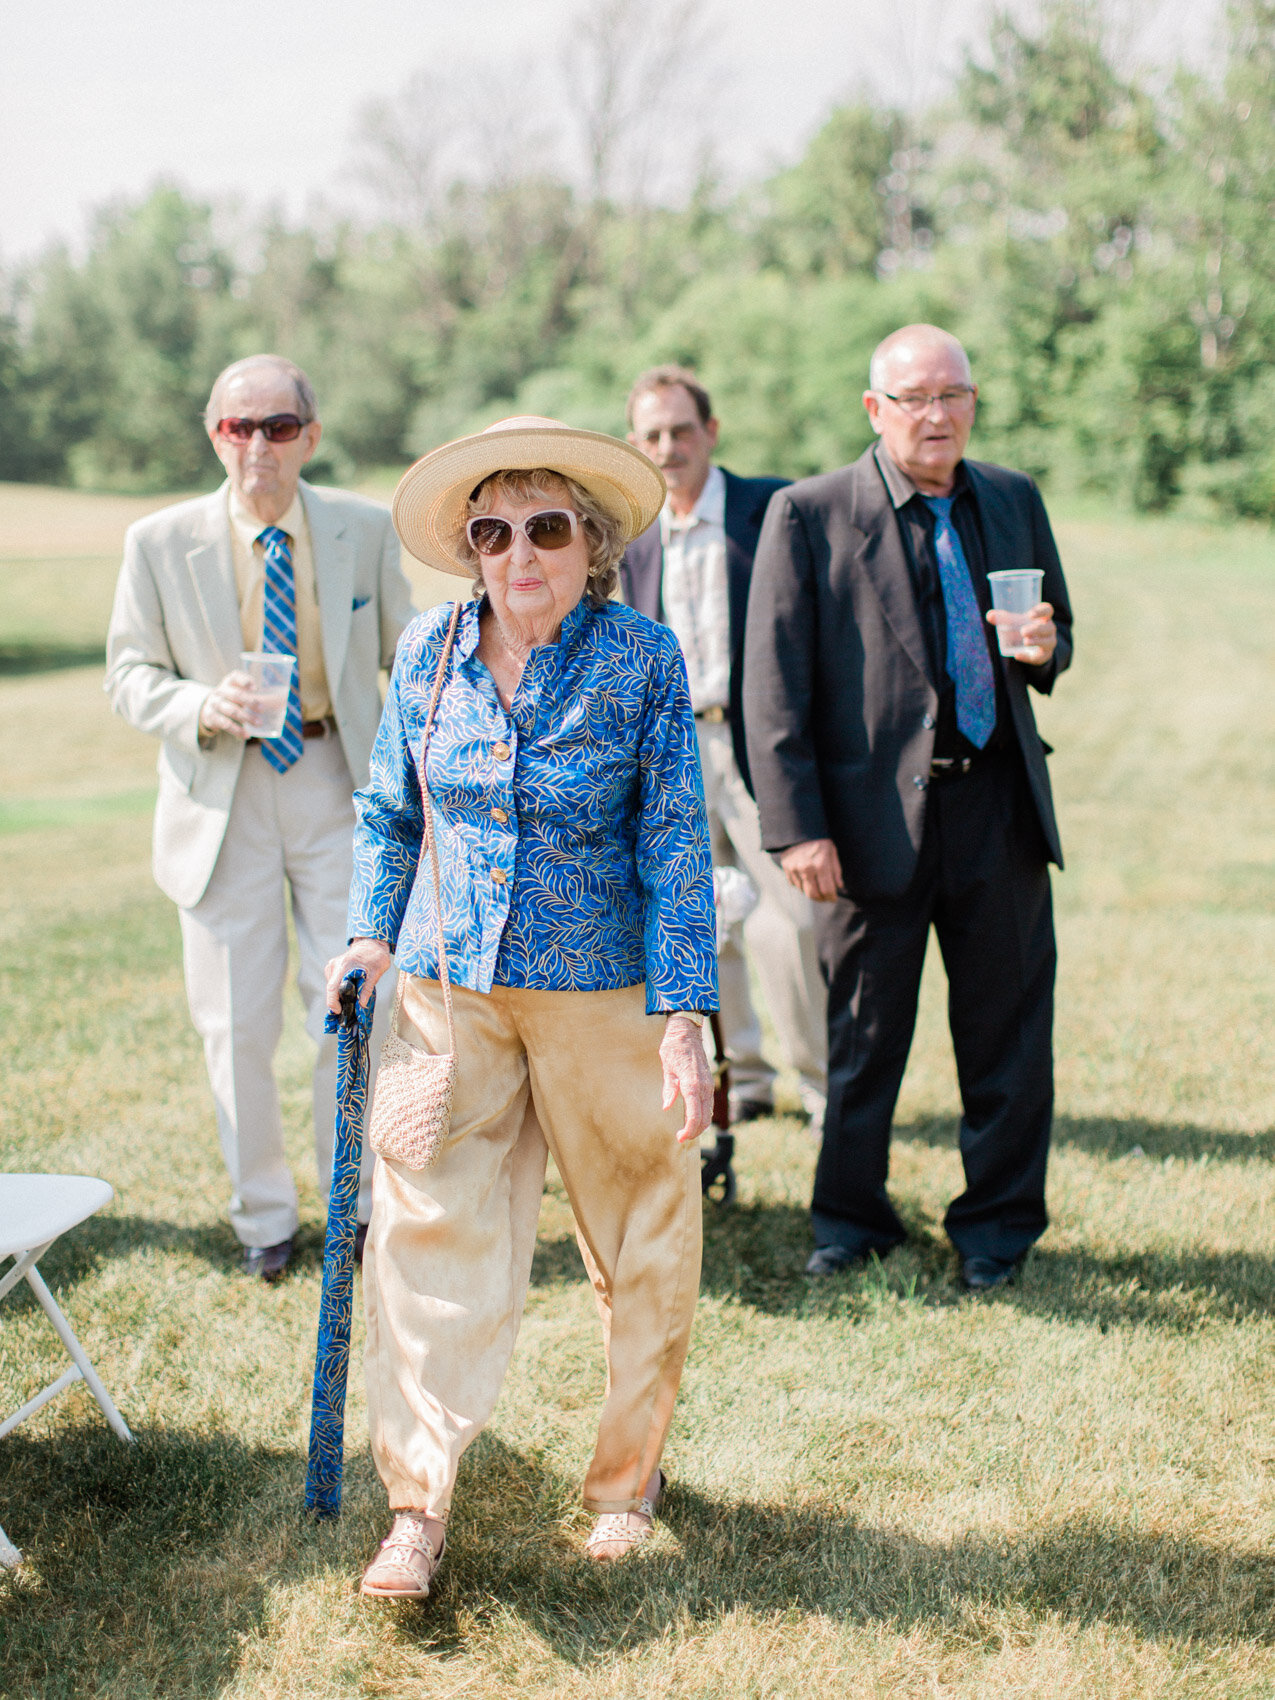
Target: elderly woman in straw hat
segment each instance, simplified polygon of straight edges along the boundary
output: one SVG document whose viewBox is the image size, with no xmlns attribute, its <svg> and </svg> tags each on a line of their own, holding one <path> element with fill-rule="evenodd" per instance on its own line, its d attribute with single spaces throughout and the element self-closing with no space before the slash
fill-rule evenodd
<svg viewBox="0 0 1275 1700">
<path fill-rule="evenodd" d="M 512 1352 L 528 1282 L 548 1148 L 566 1186 L 602 1318 L 608 1376 L 597 1442 L 584 1482 L 584 1505 L 598 1516 L 586 1550 L 597 1559 L 619 1558 L 648 1536 L 663 1480 L 660 1464 L 688 1344 L 701 1260 L 700 1177 L 694 1142 L 710 1121 L 712 1089 L 699 1027 L 717 1001 L 712 869 L 693 718 L 681 653 L 669 630 L 611 600 L 623 547 L 659 513 L 664 480 L 648 458 L 615 439 L 538 418 L 515 418 L 431 452 L 405 474 L 394 499 L 395 526 L 418 560 L 474 580 L 475 599 L 421 615 L 401 637 L 367 787 L 359 795 L 349 949 L 329 966 L 329 1005 L 354 966 L 373 984 L 398 957 L 400 1037 L 434 1055 L 454 1049 L 456 1076 L 450 1128 L 432 1167 L 379 1160 L 364 1268 L 369 1412 L 374 1459 L 388 1491 L 394 1523 L 361 1583 L 366 1595 L 422 1599 L 440 1560 L 460 1455 L 488 1421 Z M 437 884 L 421 843 L 431 821 L 439 862 Z M 440 949 L 451 985 L 451 1024 L 440 979 Z"/>
</svg>

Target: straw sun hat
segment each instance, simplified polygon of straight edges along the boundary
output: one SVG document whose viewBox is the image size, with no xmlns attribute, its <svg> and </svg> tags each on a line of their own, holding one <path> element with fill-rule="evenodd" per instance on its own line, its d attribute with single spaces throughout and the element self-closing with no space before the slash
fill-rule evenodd
<svg viewBox="0 0 1275 1700">
<path fill-rule="evenodd" d="M 405 547 L 416 559 L 437 570 L 470 578 L 472 568 L 455 554 L 472 492 L 487 477 L 501 470 L 549 469 L 571 477 L 619 522 L 627 543 L 653 523 L 663 503 L 666 489 L 662 474 L 645 454 L 611 435 L 573 428 L 546 417 L 524 416 L 499 421 L 482 432 L 453 441 L 430 452 L 408 469 L 398 484 L 392 503 L 393 523 Z"/>
</svg>

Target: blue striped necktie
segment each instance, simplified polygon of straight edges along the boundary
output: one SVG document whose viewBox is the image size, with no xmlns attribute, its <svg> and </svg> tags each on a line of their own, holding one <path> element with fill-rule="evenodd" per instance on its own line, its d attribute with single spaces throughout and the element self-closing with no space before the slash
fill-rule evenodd
<svg viewBox="0 0 1275 1700">
<path fill-rule="evenodd" d="M 297 630 L 295 604 L 295 586 L 289 535 L 279 527 L 268 527 L 257 536 L 264 545 L 265 571 L 262 649 L 269 652 L 297 656 Z M 294 665 L 283 729 L 278 738 L 262 740 L 260 747 L 266 760 L 280 773 L 286 772 L 302 754 L 303 743 L 298 668 Z"/>
<path fill-rule="evenodd" d="M 996 725 L 995 681 L 984 631 L 984 624 L 959 535 L 950 518 L 954 498 L 922 497 L 935 517 L 934 542 L 946 614 L 947 640 L 946 670 L 954 685 L 957 728 L 978 750 L 985 747 Z"/>
</svg>

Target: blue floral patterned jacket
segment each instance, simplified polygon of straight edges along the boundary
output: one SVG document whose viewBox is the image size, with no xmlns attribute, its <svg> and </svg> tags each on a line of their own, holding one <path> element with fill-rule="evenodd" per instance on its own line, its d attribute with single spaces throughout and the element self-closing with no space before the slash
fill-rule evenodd
<svg viewBox="0 0 1275 1700">
<path fill-rule="evenodd" d="M 495 984 L 541 989 L 610 990 L 645 982 L 647 1012 L 717 1008 L 716 950 L 711 856 L 695 729 L 682 654 L 671 631 L 627 607 L 577 605 L 564 620 L 558 642 L 533 649 L 508 713 L 478 655 L 479 602 L 464 606 L 428 752 L 428 779 L 440 853 L 444 934 L 451 977 L 457 983 L 484 993 Z M 419 760 L 428 703 L 451 606 L 430 610 L 411 622 L 399 641 L 389 692 L 372 755 L 370 783 L 359 793 L 348 935 L 381 938 L 394 947 L 400 969 L 437 978 L 433 885 L 423 837 Z"/>
</svg>

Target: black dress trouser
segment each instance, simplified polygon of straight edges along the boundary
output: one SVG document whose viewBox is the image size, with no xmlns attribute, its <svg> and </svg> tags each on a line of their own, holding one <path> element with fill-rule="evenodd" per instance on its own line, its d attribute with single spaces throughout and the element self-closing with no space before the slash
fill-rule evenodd
<svg viewBox="0 0 1275 1700">
<path fill-rule="evenodd" d="M 886 1191 L 890 1127 L 912 1039 L 929 928 L 933 923 L 949 981 L 949 1019 L 963 1108 L 959 1138 L 967 1189 L 948 1208 L 944 1226 L 961 1255 L 1016 1260 L 1047 1226 L 1044 1188 L 1053 1099 L 1052 1019 L 1056 954 L 1045 844 L 1017 750 L 987 754 L 966 775 L 931 782 L 918 867 L 909 888 L 898 898 L 820 905 L 820 956 L 829 991 L 828 1105 L 811 1209 L 816 1243 L 881 1254 L 907 1237 Z"/>
</svg>

